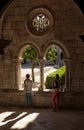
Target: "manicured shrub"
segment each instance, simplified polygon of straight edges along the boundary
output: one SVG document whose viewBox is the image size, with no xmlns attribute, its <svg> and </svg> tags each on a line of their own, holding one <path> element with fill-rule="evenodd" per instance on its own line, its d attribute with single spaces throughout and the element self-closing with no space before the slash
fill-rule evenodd
<svg viewBox="0 0 84 130">
<path fill-rule="evenodd" d="M 46 79 L 45 83 L 46 89 L 52 89 L 52 84 L 56 74 L 59 74 L 61 82 L 63 83 L 61 84 L 65 84 L 65 73 L 66 69 L 65 66 L 63 66 L 61 67 L 52 73 L 47 76 Z"/>
</svg>

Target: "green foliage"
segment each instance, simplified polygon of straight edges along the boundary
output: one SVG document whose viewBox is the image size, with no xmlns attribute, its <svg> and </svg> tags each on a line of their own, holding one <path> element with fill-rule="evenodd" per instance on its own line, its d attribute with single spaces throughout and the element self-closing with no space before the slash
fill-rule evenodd
<svg viewBox="0 0 84 130">
<path fill-rule="evenodd" d="M 32 69 L 32 77 L 33 83 L 35 81 L 34 74 L 34 64 L 36 60 L 37 62 L 37 53 L 35 49 L 33 47 L 29 46 L 23 51 L 22 57 L 24 60 L 23 61 L 27 59 L 29 59 L 31 63 Z"/>
<path fill-rule="evenodd" d="M 37 55 L 36 50 L 32 47 L 30 46 L 28 47 L 24 50 L 22 54 L 22 58 L 25 59 L 36 60 L 37 59 Z"/>
<path fill-rule="evenodd" d="M 49 60 L 54 61 L 55 63 L 57 56 L 57 54 L 56 49 L 55 49 L 51 47 L 50 49 L 49 47 L 47 54 L 46 55 L 46 59 Z"/>
<path fill-rule="evenodd" d="M 61 82 L 63 83 L 61 84 L 65 84 L 65 73 L 66 69 L 65 66 L 60 67 L 58 70 L 57 70 L 47 76 L 46 79 L 45 83 L 46 89 L 51 89 L 52 88 L 52 84 L 56 74 L 59 74 Z"/>
</svg>

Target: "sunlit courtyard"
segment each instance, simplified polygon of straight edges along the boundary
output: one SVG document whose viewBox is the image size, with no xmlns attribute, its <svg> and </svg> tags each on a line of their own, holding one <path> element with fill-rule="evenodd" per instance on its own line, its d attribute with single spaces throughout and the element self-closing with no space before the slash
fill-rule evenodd
<svg viewBox="0 0 84 130">
<path fill-rule="evenodd" d="M 32 79 L 32 75 L 31 66 L 29 68 L 27 64 L 23 64 L 21 70 L 21 79 L 22 87 L 25 87 L 23 85 L 25 77 L 27 73 L 30 74 L 30 78 Z M 40 70 L 39 66 L 38 66 L 34 68 L 34 73 L 35 81 L 35 85 L 33 86 L 37 86 L 33 89 L 37 88 L 38 88 L 38 87 L 40 83 Z M 56 69 L 54 66 L 54 65 L 50 66 L 45 66 L 44 69 L 44 82 L 45 84 L 46 77 L 51 73 L 57 70 Z"/>
<path fill-rule="evenodd" d="M 31 74 L 30 75 L 30 79 L 32 75 L 31 68 L 32 67 L 27 67 L 27 63 L 26 65 L 23 65 L 21 69 L 21 73 L 22 83 L 23 81 L 24 80 L 27 73 Z M 44 82 L 45 80 L 47 75 L 48 75 L 56 70 L 57 69 L 53 66 L 47 66 L 45 67 L 44 68 Z M 34 68 L 35 78 L 35 82 L 38 82 L 40 79 L 40 70 L 39 66 Z M 39 80 L 38 81 L 38 79 L 39 79 Z"/>
</svg>

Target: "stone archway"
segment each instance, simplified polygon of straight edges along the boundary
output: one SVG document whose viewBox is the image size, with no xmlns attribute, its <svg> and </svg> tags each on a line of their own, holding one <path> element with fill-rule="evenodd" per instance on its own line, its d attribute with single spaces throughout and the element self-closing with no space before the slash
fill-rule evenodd
<svg viewBox="0 0 84 130">
<path fill-rule="evenodd" d="M 69 54 L 66 48 L 65 47 L 61 42 L 55 41 L 55 40 L 49 41 L 49 43 L 47 44 L 47 46 L 45 47 L 44 56 L 43 57 L 45 57 L 45 55 L 50 46 L 52 46 L 54 44 L 54 45 L 57 45 L 58 47 L 61 48 L 62 51 L 63 53 L 63 60 L 66 67 L 66 74 L 65 74 L 65 88 L 66 88 L 66 91 L 69 91 L 70 88 L 70 57 Z M 44 59 L 44 58 L 43 59 Z"/>
<path fill-rule="evenodd" d="M 41 50 L 35 45 L 31 43 L 28 43 L 24 44 L 20 47 L 21 46 L 18 47 L 16 55 L 18 55 L 18 63 L 17 61 L 18 65 L 18 68 L 17 73 L 18 71 L 17 76 L 18 74 L 16 82 L 17 81 L 18 81 L 18 85 L 20 88 L 21 84 L 21 76 L 20 78 L 21 74 L 21 69 L 20 71 L 21 67 L 21 56 L 22 52 L 24 49 L 28 44 L 31 45 L 36 49 L 39 56 L 38 55 L 38 60 L 40 67 L 40 83 L 39 90 L 44 90 L 44 65 L 45 61 L 44 56 L 50 46 L 54 44 L 58 46 L 62 49 L 63 53 L 63 58 L 66 68 L 65 84 L 67 84 L 64 86 L 67 86 L 66 89 L 68 91 L 70 87 L 70 58 L 69 54 L 67 50 L 64 45 L 59 42 L 52 40 L 54 41 L 49 41 L 49 43 L 45 44 L 48 46 L 45 46 L 44 51 L 44 53 L 41 53 Z"/>
<path fill-rule="evenodd" d="M 28 45 L 32 47 L 36 50 L 37 54 L 37 57 L 41 56 L 40 55 L 40 52 L 38 47 L 33 43 L 29 42 L 25 43 L 21 44 L 23 45 L 17 47 L 17 49 L 15 54 L 14 54 L 16 58 L 17 56 L 17 65 L 18 63 L 17 68 L 17 72 L 15 69 L 16 73 L 17 77 L 16 75 L 17 80 L 16 80 L 18 83 L 18 87 L 19 89 L 22 88 L 21 77 L 21 67 L 22 57 L 22 53 L 25 48 L 29 46 Z M 26 73 L 28 73 L 27 71 Z M 40 56 L 38 56 L 38 55 L 39 55 Z"/>
</svg>

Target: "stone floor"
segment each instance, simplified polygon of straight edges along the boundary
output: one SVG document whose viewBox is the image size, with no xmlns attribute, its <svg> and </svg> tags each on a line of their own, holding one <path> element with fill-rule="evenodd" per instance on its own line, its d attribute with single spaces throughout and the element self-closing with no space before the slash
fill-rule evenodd
<svg viewBox="0 0 84 130">
<path fill-rule="evenodd" d="M 55 112 L 52 111 L 52 109 L 44 108 L 30 108 L 30 109 L 14 107 L 0 107 L 0 130 L 84 130 L 84 111 L 66 110 L 62 110 Z"/>
</svg>

